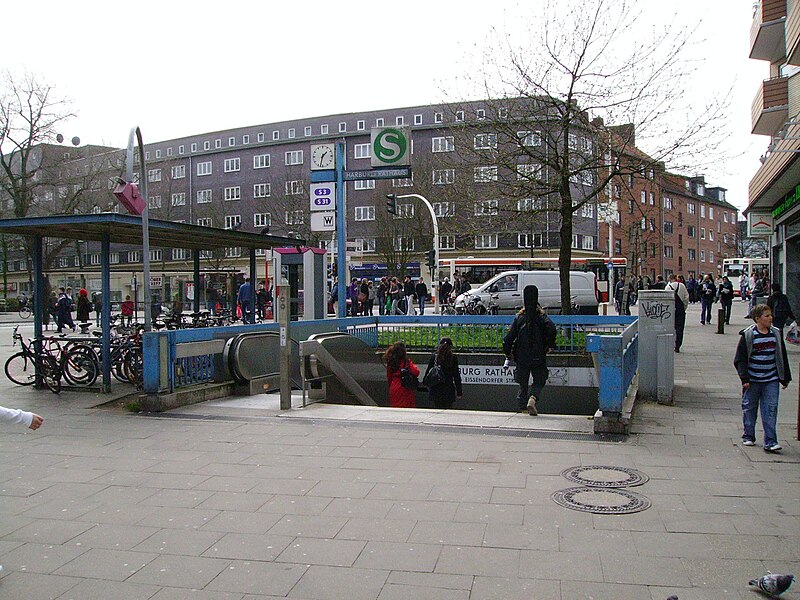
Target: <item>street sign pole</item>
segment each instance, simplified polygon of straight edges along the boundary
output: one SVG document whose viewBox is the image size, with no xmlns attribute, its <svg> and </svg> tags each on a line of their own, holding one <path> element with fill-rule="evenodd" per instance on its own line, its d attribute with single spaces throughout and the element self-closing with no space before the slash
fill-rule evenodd
<svg viewBox="0 0 800 600">
<path fill-rule="evenodd" d="M 338 309 L 337 314 L 340 318 L 346 316 L 346 296 L 349 274 L 347 270 L 346 243 L 347 238 L 346 223 L 346 199 L 344 179 L 345 161 L 345 141 L 337 141 L 335 145 L 336 159 L 335 169 L 336 183 L 336 205 L 337 239 L 336 249 L 337 255 L 338 297 Z"/>
</svg>

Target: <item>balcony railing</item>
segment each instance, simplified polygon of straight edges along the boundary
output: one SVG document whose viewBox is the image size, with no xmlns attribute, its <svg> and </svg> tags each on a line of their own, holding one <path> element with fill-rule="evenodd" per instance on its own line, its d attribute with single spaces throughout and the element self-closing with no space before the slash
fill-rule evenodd
<svg viewBox="0 0 800 600">
<path fill-rule="evenodd" d="M 788 118 L 788 77 L 776 77 L 763 82 L 752 104 L 752 134 L 775 136 Z"/>
<path fill-rule="evenodd" d="M 750 37 L 750 58 L 774 62 L 785 56 L 787 47 L 785 26 L 787 14 L 787 0 L 762 0 L 755 8 Z"/>
</svg>

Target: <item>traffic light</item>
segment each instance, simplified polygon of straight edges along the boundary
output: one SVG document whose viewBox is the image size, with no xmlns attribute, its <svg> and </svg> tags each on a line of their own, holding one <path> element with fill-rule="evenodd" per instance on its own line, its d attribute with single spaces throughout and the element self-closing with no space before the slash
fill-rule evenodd
<svg viewBox="0 0 800 600">
<path fill-rule="evenodd" d="M 430 269 L 434 269 L 436 266 L 436 253 L 433 248 L 425 253 L 426 260 L 426 264 Z"/>
<path fill-rule="evenodd" d="M 387 202 L 386 201 L 387 208 L 387 212 L 392 215 L 397 215 L 397 203 L 396 194 L 386 194 Z"/>
</svg>

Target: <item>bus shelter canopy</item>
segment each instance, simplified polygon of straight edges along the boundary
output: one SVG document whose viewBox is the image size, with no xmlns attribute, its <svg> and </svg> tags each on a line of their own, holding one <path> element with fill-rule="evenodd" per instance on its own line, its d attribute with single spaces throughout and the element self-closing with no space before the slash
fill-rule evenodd
<svg viewBox="0 0 800 600">
<path fill-rule="evenodd" d="M 142 245 L 142 218 L 138 216 L 109 213 L 87 215 L 56 215 L 45 217 L 30 217 L 11 219 L 0 219 L 0 233 L 30 236 L 96 241 L 102 241 L 106 234 L 111 243 Z M 305 245 L 305 240 L 279 236 L 267 235 L 153 219 L 148 219 L 149 246 L 201 250 L 231 247 L 239 247 L 251 249 Z"/>
</svg>

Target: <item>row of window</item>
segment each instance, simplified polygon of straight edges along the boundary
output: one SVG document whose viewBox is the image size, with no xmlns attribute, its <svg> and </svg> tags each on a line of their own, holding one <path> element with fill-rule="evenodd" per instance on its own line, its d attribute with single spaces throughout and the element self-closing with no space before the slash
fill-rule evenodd
<svg viewBox="0 0 800 600">
<path fill-rule="evenodd" d="M 444 112 L 434 112 L 434 124 L 444 123 Z M 295 139 L 297 135 L 297 128 L 287 128 L 286 133 L 286 139 Z M 454 122 L 463 122 L 465 118 L 464 110 L 454 112 Z M 416 126 L 423 125 L 423 114 L 414 114 L 412 123 Z M 329 124 L 320 124 L 319 135 L 330 135 L 330 130 Z M 406 126 L 405 116 L 397 115 L 394 121 L 395 126 Z M 356 131 L 366 131 L 366 120 L 356 120 Z M 476 120 L 486 120 L 486 114 L 485 109 L 476 109 Z M 348 129 L 348 123 L 343 121 L 338 123 L 338 133 L 346 133 Z M 251 137 L 248 133 L 241 136 L 241 145 L 245 146 L 251 144 Z M 213 143 L 214 149 L 222 149 L 224 144 L 224 138 L 216 138 Z M 388 124 L 382 116 L 375 119 L 374 127 L 383 127 Z M 236 136 L 227 136 L 227 147 L 236 147 Z M 280 130 L 272 130 L 272 141 L 281 141 L 281 135 Z M 312 126 L 304 126 L 303 135 L 310 138 L 313 134 Z M 266 142 L 266 136 L 265 132 L 260 132 L 255 136 L 258 143 Z M 203 152 L 212 150 L 212 142 L 206 139 L 203 143 Z M 199 145 L 196 141 L 189 146 L 192 153 L 199 151 Z M 185 155 L 185 144 L 179 144 L 177 155 Z M 498 118 L 506 118 L 508 113 L 506 109 L 500 108 Z M 156 159 L 162 158 L 162 149 L 155 149 L 154 154 Z M 166 147 L 166 156 L 174 156 L 173 147 Z M 145 152 L 145 160 L 150 160 L 151 156 L 150 150 Z M 592 143 L 588 140 L 590 149 Z"/>
<path fill-rule="evenodd" d="M 539 248 L 546 247 L 548 238 L 546 233 L 516 233 L 516 247 L 520 249 Z M 473 249 L 480 250 L 497 249 L 499 245 L 499 233 L 481 234 L 473 236 Z M 575 234 L 572 237 L 572 247 L 576 249 L 592 250 L 596 249 L 596 241 L 594 237 Z M 395 251 L 415 251 L 415 238 L 399 236 L 393 239 L 393 246 Z M 376 252 L 376 238 L 355 238 L 357 252 Z M 441 235 L 439 239 L 439 250 L 456 250 L 456 235 Z M 323 241 L 320 246 L 327 247 L 328 243 Z"/>
</svg>

